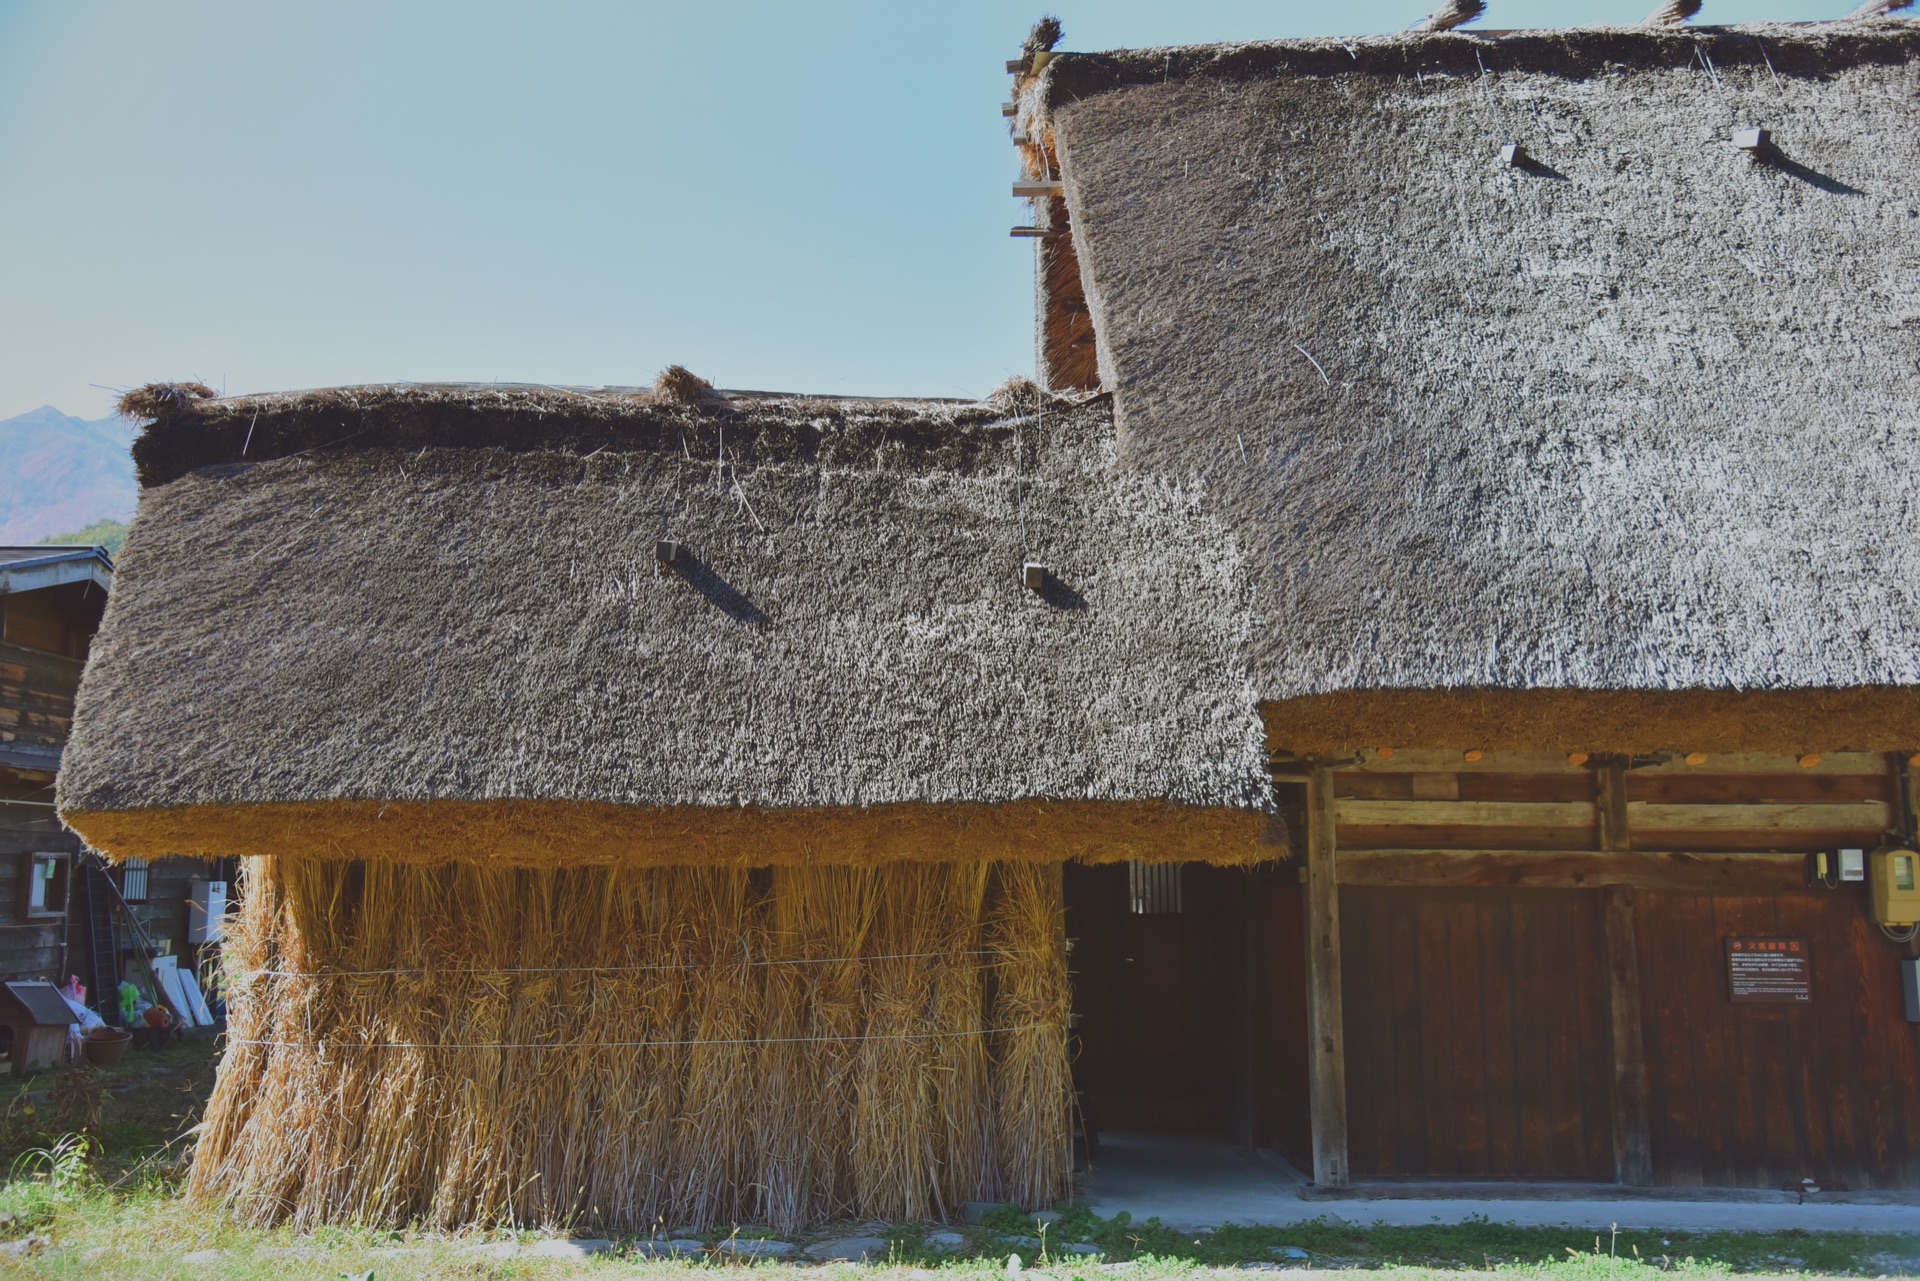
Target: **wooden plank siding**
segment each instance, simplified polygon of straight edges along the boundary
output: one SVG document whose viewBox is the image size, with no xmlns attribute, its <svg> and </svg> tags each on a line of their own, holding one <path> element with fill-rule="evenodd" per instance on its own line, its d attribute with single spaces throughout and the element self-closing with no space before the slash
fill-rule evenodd
<svg viewBox="0 0 1920 1281">
<path fill-rule="evenodd" d="M 1303 1171 L 1312 1167 L 1312 1136 L 1308 1066 L 1309 1018 L 1307 1003 L 1306 953 L 1307 945 L 1304 886 L 1277 876 L 1255 876 L 1249 885 L 1251 921 L 1260 923 L 1249 939 L 1254 972 L 1253 993 L 1256 1015 L 1251 1019 L 1255 1063 L 1254 1127 L 1256 1143 L 1271 1148 Z"/>
<path fill-rule="evenodd" d="M 65 924 L 59 919 L 26 920 L 19 909 L 28 855 L 38 852 L 65 852 L 76 856 L 82 847 L 77 837 L 62 827 L 49 803 L 52 798 L 52 783 L 0 769 L 0 978 L 54 978 L 61 963 Z"/>
<path fill-rule="evenodd" d="M 1779 1187 L 1808 1177 L 1857 1189 L 1920 1186 L 1920 1038 L 1904 1018 L 1896 947 L 1880 936 L 1855 892 L 1809 892 L 1796 895 L 1734 897 L 1640 894 L 1636 905 L 1651 1111 L 1651 1149 L 1656 1183 L 1679 1185 Z M 1805 938 L 1811 950 L 1813 994 L 1806 1005 L 1736 1005 L 1728 999 L 1723 939 L 1735 934 Z"/>
<path fill-rule="evenodd" d="M 1333 833 L 1309 840 L 1306 883 L 1331 869 L 1339 894 L 1319 915 L 1338 923 L 1345 1068 L 1342 1142 L 1352 1179 L 1586 1179 L 1667 1185 L 1780 1187 L 1803 1179 L 1864 1189 L 1920 1186 L 1920 1031 L 1905 1022 L 1895 946 L 1871 922 L 1864 887 L 1808 888 L 1806 852 L 1875 845 L 1910 825 L 1902 785 L 1915 768 L 1903 754 L 1601 758 L 1405 751 L 1323 764 L 1333 798 Z M 1725 939 L 1745 934 L 1808 939 L 1813 954 L 1814 996 L 1806 1005 L 1734 1005 L 1727 990 Z M 1316 1141 L 1321 1165 L 1334 1154 Z"/>
<path fill-rule="evenodd" d="M 77 660 L 0 641 L 0 744 L 17 743 L 53 747 L 63 745 L 70 729 L 74 697 L 83 664 Z"/>
<path fill-rule="evenodd" d="M 54 787 L 50 773 L 0 768 L 0 977 L 60 979 L 67 929 L 62 919 L 23 920 L 19 906 L 28 855 L 41 851 L 79 855 L 83 844 L 60 823 L 52 806 Z M 42 652 L 23 644 L 0 641 L 0 745 L 55 749 L 65 744 L 82 664 L 60 654 Z M 64 632 L 35 630 L 46 610 L 27 607 L 33 594 L 11 599 L 6 634 L 10 638 L 64 645 Z"/>
</svg>

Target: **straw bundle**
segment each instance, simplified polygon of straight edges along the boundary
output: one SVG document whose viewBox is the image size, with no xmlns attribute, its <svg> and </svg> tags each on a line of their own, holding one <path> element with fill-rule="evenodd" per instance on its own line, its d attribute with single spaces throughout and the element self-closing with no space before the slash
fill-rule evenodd
<svg viewBox="0 0 1920 1281">
<path fill-rule="evenodd" d="M 437 1227 L 585 1223 L 635 1231 L 666 1223 L 766 1223 L 785 1229 L 838 1217 L 943 1218 L 972 1198 L 1048 1204 L 1066 1192 L 1070 1095 L 1058 867 L 1018 863 L 908 863 L 874 867 L 509 869 L 468 863 L 429 867 L 280 857 L 249 859 L 243 911 L 227 955 L 235 970 L 231 1038 L 194 1162 L 193 1192 L 256 1224 L 423 1223 Z"/>
</svg>

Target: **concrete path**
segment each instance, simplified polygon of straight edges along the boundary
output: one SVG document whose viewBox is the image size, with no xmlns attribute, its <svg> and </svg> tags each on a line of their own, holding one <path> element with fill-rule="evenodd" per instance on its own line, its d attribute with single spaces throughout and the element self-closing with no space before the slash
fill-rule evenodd
<svg viewBox="0 0 1920 1281">
<path fill-rule="evenodd" d="M 1620 1199 L 1374 1199 L 1302 1200 L 1306 1180 L 1299 1173 L 1269 1159 L 1241 1157 L 1225 1142 L 1191 1136 L 1102 1132 L 1099 1159 L 1084 1177 L 1083 1195 L 1095 1213 L 1108 1218 L 1125 1209 L 1139 1222 L 1153 1216 L 1174 1229 L 1191 1230 L 1228 1223 L 1278 1225 L 1314 1221 L 1413 1226 L 1461 1222 L 1476 1214 L 1494 1222 L 1525 1226 L 1575 1226 L 1602 1231 L 1610 1227 L 1680 1231 L 1817 1231 L 1920 1232 L 1920 1206 L 1653 1199 L 1643 1194 Z"/>
</svg>

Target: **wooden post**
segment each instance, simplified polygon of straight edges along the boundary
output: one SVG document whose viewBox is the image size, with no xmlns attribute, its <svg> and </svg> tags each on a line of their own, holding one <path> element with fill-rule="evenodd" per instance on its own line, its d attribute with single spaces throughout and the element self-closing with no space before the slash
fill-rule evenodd
<svg viewBox="0 0 1920 1281">
<path fill-rule="evenodd" d="M 1316 768 L 1309 778 L 1307 788 L 1307 879 L 1306 888 L 1310 1106 L 1314 1183 L 1327 1188 L 1349 1185 L 1346 1089 L 1336 846 L 1335 796 L 1331 769 Z"/>
<path fill-rule="evenodd" d="M 1624 780 L 1626 762 L 1624 758 L 1610 757 L 1596 763 L 1595 772 L 1598 846 L 1603 851 L 1625 851 L 1630 848 Z"/>
<path fill-rule="evenodd" d="M 1920 841 L 1920 753 L 1896 752 L 1889 756 L 1889 767 L 1892 773 L 1897 807 L 1898 834 L 1901 840 L 1912 842 Z M 1904 944 L 1902 951 L 1906 957 L 1920 957 L 1920 935 Z"/>
<path fill-rule="evenodd" d="M 1606 952 L 1611 1013 L 1612 1083 L 1612 1121 L 1616 1179 L 1621 1185 L 1642 1186 L 1652 1183 L 1648 1088 L 1643 1042 L 1641 996 L 1635 932 L 1634 891 L 1626 886 L 1610 886 L 1604 891 Z"/>
</svg>

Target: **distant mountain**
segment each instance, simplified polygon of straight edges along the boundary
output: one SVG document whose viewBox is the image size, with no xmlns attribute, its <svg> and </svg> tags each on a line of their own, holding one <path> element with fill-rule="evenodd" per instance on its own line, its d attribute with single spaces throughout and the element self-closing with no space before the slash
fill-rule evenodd
<svg viewBox="0 0 1920 1281">
<path fill-rule="evenodd" d="M 0 545 L 29 545 L 86 528 L 104 520 L 129 521 L 136 505 L 137 485 L 130 447 L 133 432 L 118 417 L 92 421 L 72 417 L 46 406 L 0 422 Z"/>
</svg>

